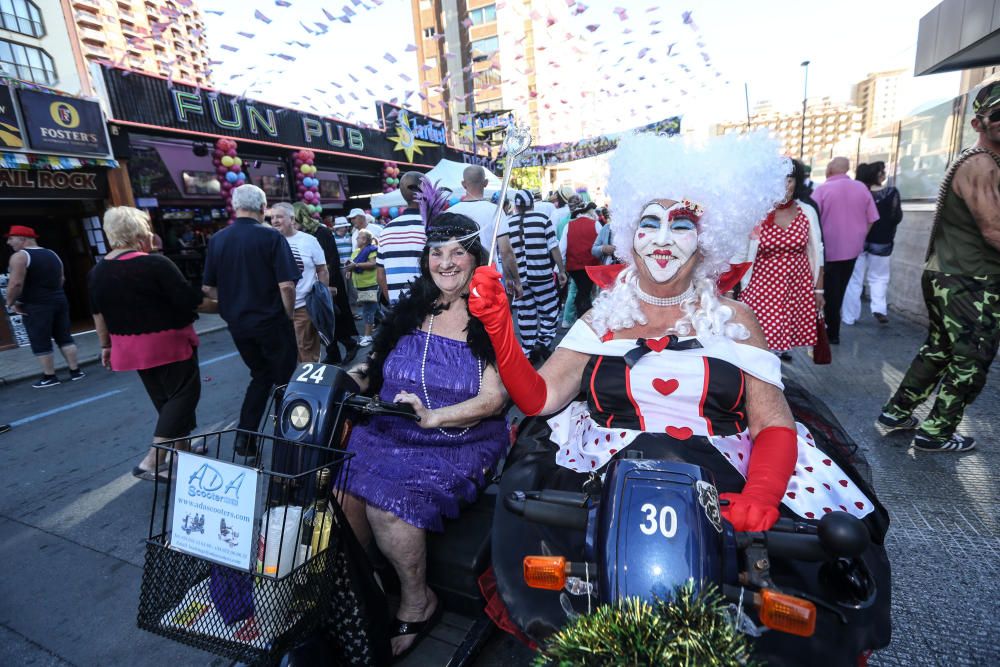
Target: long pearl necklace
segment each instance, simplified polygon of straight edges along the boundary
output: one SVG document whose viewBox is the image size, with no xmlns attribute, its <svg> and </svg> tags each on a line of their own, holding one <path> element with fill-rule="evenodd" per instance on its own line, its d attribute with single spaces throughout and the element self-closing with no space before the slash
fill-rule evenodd
<svg viewBox="0 0 1000 667">
<path fill-rule="evenodd" d="M 433 331 L 434 314 L 432 313 L 429 318 L 428 329 L 425 339 L 425 343 L 422 356 L 420 371 L 424 402 L 425 407 L 429 410 L 433 409 L 430 403 L 428 391 L 426 385 L 425 372 L 430 339 Z M 465 435 L 472 428 L 471 424 L 470 426 L 457 433 L 450 433 L 439 427 L 437 430 L 444 435 L 451 438 L 459 438 Z M 481 392 L 483 375 L 483 368 L 482 361 L 477 358 L 478 382 L 477 395 Z"/>
<path fill-rule="evenodd" d="M 694 298 L 695 292 L 693 285 L 689 285 L 685 291 L 678 295 L 670 297 L 658 297 L 645 293 L 636 283 L 635 287 L 637 297 L 642 301 L 648 304 L 661 307 L 678 305 L 683 302 Z"/>
</svg>

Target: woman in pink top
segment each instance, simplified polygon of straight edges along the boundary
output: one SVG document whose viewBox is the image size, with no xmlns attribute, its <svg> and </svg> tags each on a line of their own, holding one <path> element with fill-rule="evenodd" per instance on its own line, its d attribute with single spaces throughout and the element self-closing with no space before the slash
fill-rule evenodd
<svg viewBox="0 0 1000 667">
<path fill-rule="evenodd" d="M 131 207 L 116 207 L 105 212 L 103 229 L 112 249 L 89 273 L 89 289 L 92 313 L 102 348 L 102 365 L 113 371 L 137 371 L 158 414 L 153 443 L 186 437 L 196 427 L 195 412 L 200 396 L 200 377 L 197 356 L 198 339 L 193 327 L 197 310 L 208 312 L 214 304 L 204 298 L 200 291 L 190 285 L 172 262 L 161 255 L 149 254 L 153 238 L 147 214 Z M 151 447 L 142 461 L 131 471 L 136 478 L 153 481 L 165 468 L 163 452 Z"/>
</svg>

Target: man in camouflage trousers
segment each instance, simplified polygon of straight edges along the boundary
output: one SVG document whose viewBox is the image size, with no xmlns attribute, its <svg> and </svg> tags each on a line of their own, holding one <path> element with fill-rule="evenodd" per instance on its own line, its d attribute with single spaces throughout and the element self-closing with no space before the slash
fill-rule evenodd
<svg viewBox="0 0 1000 667">
<path fill-rule="evenodd" d="M 938 395 L 928 417 L 918 426 L 913 447 L 927 451 L 965 452 L 974 448 L 974 438 L 955 433 L 966 407 L 974 401 L 985 384 L 989 368 L 1000 343 L 1000 79 L 984 84 L 974 99 L 972 126 L 980 136 L 976 146 L 962 153 L 950 167 L 939 193 L 922 285 L 929 321 L 928 335 L 897 390 L 875 423 L 881 433 L 917 429 L 917 421 L 911 414 L 938 386 Z"/>
</svg>

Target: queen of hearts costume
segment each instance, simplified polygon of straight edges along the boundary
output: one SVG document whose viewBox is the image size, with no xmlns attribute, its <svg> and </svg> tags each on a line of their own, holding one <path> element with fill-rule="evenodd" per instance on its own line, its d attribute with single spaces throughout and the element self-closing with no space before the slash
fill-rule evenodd
<svg viewBox="0 0 1000 667">
<path fill-rule="evenodd" d="M 880 546 L 888 518 L 867 485 L 851 467 L 820 447 L 805 426 L 763 425 L 752 439 L 746 389 L 749 378 L 783 390 L 779 359 L 762 348 L 744 342 L 750 335 L 746 327 L 733 320 L 733 309 L 718 298 L 717 280 L 730 269 L 730 259 L 744 253 L 752 228 L 783 198 L 789 162 L 779 156 L 776 143 L 764 137 L 721 137 L 697 148 L 676 139 L 645 135 L 625 138 L 611 157 L 608 190 L 615 211 L 612 233 L 623 268 L 558 346 L 586 356 L 577 397 L 552 415 L 524 452 L 512 451 L 513 464 L 504 474 L 503 488 L 594 488 L 609 461 L 630 449 L 645 458 L 667 458 L 700 465 L 712 472 L 721 497 L 731 501 L 722 511 L 737 530 L 767 530 L 781 514 L 813 521 L 832 511 L 845 511 L 865 520 L 876 543 L 866 556 L 869 570 L 885 583 L 879 602 L 857 619 L 870 630 L 856 642 L 841 642 L 845 653 L 883 646 L 888 640 L 888 563 Z M 519 627 L 536 640 L 558 628 L 575 604 L 566 594 L 533 591 L 517 584 L 521 556 L 533 553 L 560 553 L 571 559 L 582 545 L 580 536 L 561 535 L 499 514 L 493 525 L 506 539 L 493 538 L 499 595 Z M 547 383 L 521 354 L 496 274 L 482 267 L 471 282 L 470 311 L 483 322 L 497 352 L 499 373 L 512 398 L 527 415 L 538 415 L 547 404 Z M 697 249 L 691 285 L 676 297 L 653 297 L 642 290 L 634 253 L 638 248 L 652 205 L 661 229 L 696 229 Z M 627 332 L 648 324 L 640 304 L 680 306 L 684 315 L 656 338 L 629 338 Z M 802 654 L 827 659 L 840 631 L 835 625 L 823 625 L 808 647 L 803 639 Z M 785 584 L 806 592 L 818 586 L 812 566 L 791 564 L 785 573 Z M 768 656 L 767 639 L 759 642 Z"/>
</svg>

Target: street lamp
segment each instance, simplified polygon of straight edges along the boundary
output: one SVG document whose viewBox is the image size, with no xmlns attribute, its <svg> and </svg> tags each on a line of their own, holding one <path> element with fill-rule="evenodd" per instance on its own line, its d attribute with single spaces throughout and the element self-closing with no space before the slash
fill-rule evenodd
<svg viewBox="0 0 1000 667">
<path fill-rule="evenodd" d="M 808 68 L 810 61 L 806 60 L 801 63 L 801 65 L 804 69 L 804 92 L 802 104 L 801 124 L 800 147 L 800 161 L 803 161 L 804 151 L 805 120 L 806 118 L 807 93 L 808 87 Z"/>
</svg>

